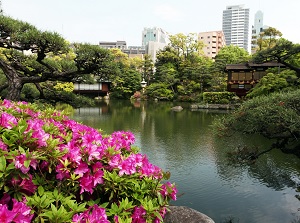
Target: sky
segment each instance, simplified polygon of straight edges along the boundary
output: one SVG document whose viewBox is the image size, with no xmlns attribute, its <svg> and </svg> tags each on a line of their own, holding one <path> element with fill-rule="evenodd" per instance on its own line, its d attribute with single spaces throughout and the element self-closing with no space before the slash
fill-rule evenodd
<svg viewBox="0 0 300 223">
<path fill-rule="evenodd" d="M 195 33 L 222 30 L 222 14 L 226 7 L 232 5 L 243 5 L 250 10 L 249 35 L 251 32 L 251 27 L 254 23 L 254 15 L 259 10 L 263 12 L 264 25 L 274 27 L 283 33 L 283 37 L 295 43 L 300 43 L 300 18 L 299 14 L 300 4 L 300 0 L 286 0 L 284 1 L 266 0 L 161 0 L 51 0 L 1 0 L 4 15 L 27 22 L 44 31 L 51 31 L 59 33 L 67 40 L 71 42 L 79 42 L 84 43 L 97 44 L 101 41 L 116 41 L 121 40 L 126 41 L 128 46 L 140 46 L 142 43 L 142 32 L 145 27 L 158 27 L 173 35 L 179 33 Z"/>
</svg>

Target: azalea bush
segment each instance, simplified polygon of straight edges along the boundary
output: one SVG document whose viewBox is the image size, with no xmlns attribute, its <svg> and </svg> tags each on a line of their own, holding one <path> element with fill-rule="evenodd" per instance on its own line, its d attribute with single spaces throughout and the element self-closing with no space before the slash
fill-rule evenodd
<svg viewBox="0 0 300 223">
<path fill-rule="evenodd" d="M 134 135 L 129 132 L 118 131 L 106 136 L 100 131 L 70 119 L 63 113 L 47 107 L 40 109 L 37 104 L 30 104 L 23 102 L 13 102 L 4 99 L 0 104 L 0 223 L 13 222 L 17 223 L 36 222 L 101 222 L 105 223 L 110 222 L 121 223 L 162 222 L 170 199 L 176 200 L 176 186 L 166 181 L 169 174 L 164 173 L 160 168 L 150 163 L 146 155 L 138 153 L 138 148 L 133 145 L 135 141 Z"/>
</svg>

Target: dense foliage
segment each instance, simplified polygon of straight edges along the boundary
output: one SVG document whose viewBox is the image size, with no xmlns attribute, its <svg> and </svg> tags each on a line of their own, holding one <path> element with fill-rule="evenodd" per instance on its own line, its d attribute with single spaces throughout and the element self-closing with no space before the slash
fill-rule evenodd
<svg viewBox="0 0 300 223">
<path fill-rule="evenodd" d="M 296 75 L 294 71 L 289 70 L 285 70 L 279 73 L 274 73 L 270 72 L 262 78 L 260 79 L 259 83 L 255 85 L 255 87 L 248 92 L 246 97 L 248 98 L 252 98 L 258 96 L 267 95 L 274 92 L 278 92 L 282 90 L 288 91 L 287 90 L 297 89 L 299 86 L 299 79 Z"/>
<path fill-rule="evenodd" d="M 170 199 L 176 200 L 176 186 L 168 182 L 162 182 L 169 176 L 158 167 L 150 163 L 145 155 L 138 153 L 138 149 L 132 145 L 135 139 L 132 133 L 119 131 L 109 135 L 103 135 L 100 131 L 73 121 L 62 113 L 46 107 L 39 109 L 36 104 L 28 104 L 24 102 L 18 102 L 14 103 L 4 99 L 1 103 L 0 111 L 0 221 L 4 223 L 49 222 L 113 222 L 117 223 L 130 222 L 161 222 L 164 215 Z"/>
<path fill-rule="evenodd" d="M 39 99 L 49 102 L 56 102 L 60 101 L 72 103 L 72 99 L 77 96 L 70 91 L 73 82 L 88 83 L 93 83 L 101 81 L 109 81 L 113 83 L 113 90 L 118 97 L 125 98 L 129 98 L 135 91 L 140 89 L 141 73 L 139 66 L 133 66 L 134 62 L 129 60 L 127 55 L 117 50 L 108 50 L 95 45 L 75 43 L 70 44 L 57 33 L 42 31 L 27 23 L 4 16 L 0 16 L 0 71 L 0 90 L 1 96 L 7 99 L 16 101 L 21 100 L 33 101 Z M 150 75 L 151 69 L 145 68 L 144 74 Z M 78 97 L 77 100 L 82 100 L 82 97 Z"/>
<path fill-rule="evenodd" d="M 216 104 L 227 104 L 233 101 L 236 96 L 235 93 L 231 92 L 204 92 L 203 95 L 203 100 L 205 103 Z"/>
<path fill-rule="evenodd" d="M 230 135 L 235 132 L 247 134 L 259 134 L 274 141 L 270 149 L 276 148 L 286 152 L 294 153 L 299 155 L 300 141 L 299 142 L 300 132 L 300 89 L 287 92 L 279 92 L 270 94 L 266 96 L 260 96 L 244 102 L 241 107 L 228 116 L 221 120 L 218 120 L 215 124 L 218 133 L 222 135 Z M 258 156 L 260 154 L 256 154 L 254 157 Z"/>
</svg>

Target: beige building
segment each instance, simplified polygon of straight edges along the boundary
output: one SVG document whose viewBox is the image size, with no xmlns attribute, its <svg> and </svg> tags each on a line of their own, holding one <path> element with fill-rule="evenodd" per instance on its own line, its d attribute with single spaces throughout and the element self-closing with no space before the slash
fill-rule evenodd
<svg viewBox="0 0 300 223">
<path fill-rule="evenodd" d="M 225 41 L 225 37 L 223 31 L 211 31 L 209 32 L 202 32 L 198 34 L 198 40 L 203 42 L 204 44 L 203 51 L 206 56 L 214 60 L 219 51 L 222 47 L 226 45 Z"/>
</svg>

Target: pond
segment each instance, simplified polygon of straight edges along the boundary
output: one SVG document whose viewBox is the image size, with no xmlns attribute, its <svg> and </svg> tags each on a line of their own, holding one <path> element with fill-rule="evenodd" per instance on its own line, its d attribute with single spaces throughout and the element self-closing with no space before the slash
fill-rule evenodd
<svg viewBox="0 0 300 223">
<path fill-rule="evenodd" d="M 76 109 L 72 118 L 87 125 L 101 129 L 108 134 L 118 130 L 132 131 L 136 138 L 136 145 L 141 149 L 141 153 L 146 154 L 152 163 L 171 173 L 170 181 L 176 183 L 178 190 L 178 199 L 171 204 L 187 206 L 197 210 L 209 216 L 217 223 L 230 219 L 240 223 L 280 223 L 295 222 L 300 219 L 300 201 L 296 198 L 297 192 L 293 177 L 300 179 L 300 159 L 293 155 L 281 153 L 278 149 L 261 156 L 253 165 L 233 166 L 228 163 L 227 152 L 240 146 L 256 147 L 262 150 L 271 144 L 267 140 L 259 136 L 234 135 L 229 138 L 219 138 L 212 133 L 211 125 L 213 120 L 220 116 L 229 115 L 225 111 L 191 110 L 188 104 L 183 103 L 159 102 L 106 101 L 99 103 L 98 107 Z M 171 111 L 170 107 L 181 105 L 184 109 L 179 112 Z"/>
</svg>

